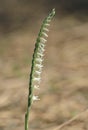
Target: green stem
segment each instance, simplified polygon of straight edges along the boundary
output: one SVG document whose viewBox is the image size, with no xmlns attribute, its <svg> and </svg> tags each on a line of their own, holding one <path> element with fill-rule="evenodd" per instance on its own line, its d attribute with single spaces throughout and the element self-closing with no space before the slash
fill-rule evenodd
<svg viewBox="0 0 88 130">
<path fill-rule="evenodd" d="M 29 120 L 29 113 L 30 113 L 31 104 L 32 104 L 32 96 L 33 96 L 33 87 L 32 87 L 32 73 L 33 73 L 33 66 L 31 68 L 30 80 L 29 80 L 30 82 L 29 82 L 29 89 L 30 89 L 29 94 L 28 94 L 28 106 L 27 106 L 27 111 L 25 115 L 25 130 L 28 130 L 28 120 Z M 33 65 L 33 64 L 32 64 Z M 30 88 L 31 88 L 31 89 Z"/>
<path fill-rule="evenodd" d="M 28 122 L 29 114 L 29 110 L 27 108 L 27 111 L 25 115 L 25 130 L 28 130 Z"/>
</svg>

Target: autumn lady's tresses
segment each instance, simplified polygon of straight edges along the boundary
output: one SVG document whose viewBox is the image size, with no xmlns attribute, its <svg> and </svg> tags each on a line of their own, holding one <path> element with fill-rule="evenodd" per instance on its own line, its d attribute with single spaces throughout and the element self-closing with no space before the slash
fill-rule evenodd
<svg viewBox="0 0 88 130">
<path fill-rule="evenodd" d="M 47 32 L 49 31 L 48 26 L 50 26 L 50 23 L 55 14 L 55 10 L 54 8 L 44 20 L 42 26 L 41 25 L 40 31 L 38 35 L 38 37 L 35 44 L 35 47 L 32 60 L 31 73 L 30 72 L 29 87 L 28 102 L 27 111 L 25 115 L 25 130 L 28 130 L 28 121 L 30 109 L 31 105 L 34 100 L 39 100 L 38 96 L 36 96 L 34 95 L 34 91 L 32 90 L 37 89 L 39 89 L 39 85 L 41 80 L 41 74 L 43 66 L 43 62 L 44 58 L 43 59 L 45 48 L 45 44 L 47 40 L 46 38 L 48 37 Z"/>
</svg>

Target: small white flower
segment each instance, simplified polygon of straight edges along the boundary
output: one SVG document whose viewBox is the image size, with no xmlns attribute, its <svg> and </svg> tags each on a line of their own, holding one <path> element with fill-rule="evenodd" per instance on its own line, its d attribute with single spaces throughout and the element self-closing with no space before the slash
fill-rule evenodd
<svg viewBox="0 0 88 130">
<path fill-rule="evenodd" d="M 40 41 L 43 43 L 45 43 L 47 40 L 42 37 L 40 37 Z"/>
<path fill-rule="evenodd" d="M 35 71 L 36 74 L 40 75 L 41 73 L 41 71 Z"/>
<path fill-rule="evenodd" d="M 49 30 L 50 29 L 44 28 L 43 29 L 43 30 L 48 32 Z"/>
<path fill-rule="evenodd" d="M 45 26 L 50 26 L 50 24 L 46 23 Z"/>
<path fill-rule="evenodd" d="M 38 52 L 37 55 L 43 57 L 43 54 Z"/>
<path fill-rule="evenodd" d="M 40 46 L 44 48 L 45 46 L 45 44 L 41 43 L 39 43 L 39 47 Z"/>
<path fill-rule="evenodd" d="M 42 53 L 46 50 L 40 46 L 39 47 L 39 52 Z"/>
<path fill-rule="evenodd" d="M 38 78 L 34 77 L 33 80 L 34 81 L 38 81 L 40 83 L 41 78 L 40 77 Z"/>
<path fill-rule="evenodd" d="M 44 66 L 40 64 L 35 64 L 35 67 L 40 68 L 42 68 Z"/>
<path fill-rule="evenodd" d="M 33 101 L 40 100 L 38 96 L 33 96 Z"/>
<path fill-rule="evenodd" d="M 48 17 L 47 22 L 51 22 L 51 18 L 50 20 Z"/>
<path fill-rule="evenodd" d="M 44 32 L 41 33 L 46 37 L 48 37 L 48 35 Z"/>
<path fill-rule="evenodd" d="M 43 59 L 41 58 L 36 58 L 36 62 L 42 63 Z"/>
<path fill-rule="evenodd" d="M 35 90 L 36 89 L 40 89 L 39 86 L 40 85 L 34 85 Z"/>
</svg>

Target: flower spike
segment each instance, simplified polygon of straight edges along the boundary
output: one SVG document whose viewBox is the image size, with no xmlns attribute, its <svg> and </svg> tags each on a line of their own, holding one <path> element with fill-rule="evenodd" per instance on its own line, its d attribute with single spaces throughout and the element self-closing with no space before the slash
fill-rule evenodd
<svg viewBox="0 0 88 130">
<path fill-rule="evenodd" d="M 43 59 L 45 48 L 45 44 L 47 40 L 48 39 L 44 39 L 48 37 L 47 31 L 48 33 L 49 31 L 48 26 L 50 26 L 50 23 L 55 14 L 55 10 L 54 8 L 44 20 L 42 25 L 40 29 L 40 33 L 39 31 L 38 37 L 35 44 L 34 55 L 33 53 L 32 63 L 30 76 L 29 81 L 29 87 L 28 102 L 27 111 L 25 115 L 25 130 L 28 130 L 28 122 L 30 109 L 31 105 L 34 100 L 39 100 L 38 96 L 34 96 L 34 91 L 32 90 L 37 89 L 39 89 L 39 86 L 41 78 L 41 74 L 43 66 Z"/>
</svg>

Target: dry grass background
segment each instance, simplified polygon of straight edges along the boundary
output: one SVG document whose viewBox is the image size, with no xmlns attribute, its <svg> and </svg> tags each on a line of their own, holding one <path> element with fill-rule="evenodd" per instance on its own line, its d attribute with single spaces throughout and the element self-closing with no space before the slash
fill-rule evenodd
<svg viewBox="0 0 88 130">
<path fill-rule="evenodd" d="M 50 29 L 49 36 L 46 48 L 44 66 L 41 85 L 41 90 L 34 92 L 39 95 L 41 100 L 33 104 L 30 115 L 29 126 L 31 130 L 48 130 L 52 129 L 53 130 L 57 129 L 58 130 L 58 126 L 69 120 L 88 107 L 88 23 L 86 17 L 81 21 L 71 14 L 67 15 L 61 16 L 59 10 L 56 5 L 56 16 L 52 22 Z M 48 6 L 44 7 L 46 5 L 43 0 L 40 4 L 36 2 L 35 4 L 31 2 L 26 6 L 25 4 L 25 11 L 21 12 L 21 8 L 18 8 L 19 15 L 27 13 L 27 17 L 31 15 L 32 16 L 25 20 L 28 21 L 23 23 L 17 22 L 17 24 L 14 20 L 17 16 L 17 21 L 18 19 L 17 15 L 13 16 L 13 20 L 13 24 L 11 24 L 9 28 L 4 31 L 3 26 L 2 29 L 0 39 L 0 130 L 24 130 L 24 115 L 26 110 L 27 104 L 28 85 L 29 79 L 29 75 L 31 64 L 31 60 L 35 42 L 39 29 L 43 19 L 47 14 L 49 10 L 53 5 Z M 88 130 L 88 112 L 86 111 L 70 124 L 62 128 L 62 130 Z M 13 12 L 17 11 L 14 7 Z M 5 7 L 9 7 L 8 3 Z M 32 11 L 37 10 L 35 13 Z"/>
</svg>

